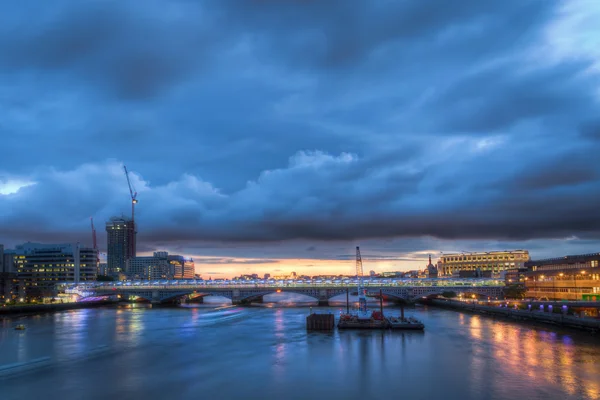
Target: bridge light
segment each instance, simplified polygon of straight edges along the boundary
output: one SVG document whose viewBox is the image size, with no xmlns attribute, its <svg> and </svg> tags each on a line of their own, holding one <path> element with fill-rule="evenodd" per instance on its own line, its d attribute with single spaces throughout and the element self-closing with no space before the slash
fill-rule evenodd
<svg viewBox="0 0 600 400">
<path fill-rule="evenodd" d="M 276 292 L 277 293 L 281 293 L 281 289 L 277 289 Z"/>
</svg>

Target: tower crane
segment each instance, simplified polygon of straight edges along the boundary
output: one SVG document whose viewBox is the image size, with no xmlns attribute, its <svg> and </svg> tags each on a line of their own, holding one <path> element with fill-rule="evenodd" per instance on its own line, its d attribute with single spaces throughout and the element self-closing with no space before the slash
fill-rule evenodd
<svg viewBox="0 0 600 400">
<path fill-rule="evenodd" d="M 135 226 L 134 215 L 135 210 L 135 206 L 138 202 L 137 197 L 137 192 L 133 186 L 131 182 L 129 177 L 129 173 L 126 166 L 124 164 L 124 169 L 125 175 L 127 179 L 128 186 L 130 193 L 132 204 L 132 221 L 134 222 L 134 226 Z"/>
<path fill-rule="evenodd" d="M 134 240 L 130 244 L 130 253 L 133 258 L 136 253 L 135 247 L 137 231 L 135 221 L 135 206 L 138 202 L 137 197 L 137 192 L 133 186 L 130 179 L 128 171 L 126 165 L 123 166 L 130 193 L 132 207 L 132 211 L 131 216 L 134 234 Z"/>
</svg>

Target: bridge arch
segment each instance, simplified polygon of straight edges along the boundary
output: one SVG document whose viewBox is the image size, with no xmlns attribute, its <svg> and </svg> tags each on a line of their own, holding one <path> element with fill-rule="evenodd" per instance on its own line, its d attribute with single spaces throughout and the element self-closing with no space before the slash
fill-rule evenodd
<svg viewBox="0 0 600 400">
<path fill-rule="evenodd" d="M 306 293 L 306 291 L 298 290 L 289 290 L 273 289 L 271 290 L 267 290 L 255 293 L 247 293 L 241 294 L 237 300 L 243 303 L 249 303 L 261 299 L 265 296 L 275 294 L 293 294 L 305 296 L 310 298 L 317 302 L 320 300 L 317 293 Z"/>
</svg>

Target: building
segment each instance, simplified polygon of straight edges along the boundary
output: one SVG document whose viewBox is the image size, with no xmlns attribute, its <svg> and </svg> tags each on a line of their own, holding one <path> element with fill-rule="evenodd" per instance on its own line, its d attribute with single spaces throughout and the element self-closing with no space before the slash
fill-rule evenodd
<svg viewBox="0 0 600 400">
<path fill-rule="evenodd" d="M 524 279 L 526 290 L 525 296 L 529 298 L 555 300 L 581 300 L 600 301 L 600 253 L 592 253 L 594 254 L 575 255 L 546 259 L 529 261 L 525 265 L 527 270 L 524 274 Z"/>
<path fill-rule="evenodd" d="M 470 270 L 466 270 L 458 271 L 458 274 L 453 274 L 453 276 L 455 276 L 459 278 L 492 278 L 494 273 L 490 270 L 488 270 L 482 271 L 480 267 L 477 267 L 474 271 Z"/>
<path fill-rule="evenodd" d="M 403 273 L 402 272 L 398 272 L 394 273 L 398 275 L 395 276 L 402 277 L 402 276 L 408 279 L 415 279 L 419 278 L 421 271 L 417 270 L 410 270 Z"/>
<path fill-rule="evenodd" d="M 136 256 L 136 239 L 134 222 L 129 218 L 123 216 L 121 217 L 113 217 L 106 223 L 107 241 L 107 273 L 111 276 L 116 277 L 125 272 L 126 264 L 127 260 Z"/>
<path fill-rule="evenodd" d="M 441 257 L 438 263 L 438 272 L 444 276 L 459 276 L 461 271 L 470 271 L 474 272 L 479 271 L 481 276 L 489 275 L 496 277 L 500 275 L 504 270 L 523 267 L 526 262 L 530 260 L 528 251 L 524 250 L 515 250 L 513 251 L 498 251 L 488 252 L 445 254 Z"/>
<path fill-rule="evenodd" d="M 170 280 L 177 279 L 194 279 L 195 273 L 195 266 L 193 260 L 179 255 L 169 255 L 166 251 L 153 252 L 153 256 L 143 256 L 131 258 L 126 262 L 126 274 L 129 279 L 151 280 L 166 279 Z"/>
<path fill-rule="evenodd" d="M 397 271 L 383 271 L 378 274 L 374 275 L 377 276 L 387 278 L 400 278 L 405 276 L 405 272 Z"/>
<path fill-rule="evenodd" d="M 505 278 L 504 276 L 505 285 L 509 286 L 510 285 L 514 285 L 525 286 L 525 279 L 527 268 L 525 267 L 521 267 L 519 268 L 515 268 L 509 269 L 505 271 Z"/>
<path fill-rule="evenodd" d="M 167 257 L 170 264 L 173 275 L 173 279 L 194 279 L 195 275 L 195 265 L 193 259 L 184 257 L 180 255 L 168 255 Z"/>
<path fill-rule="evenodd" d="M 56 283 L 69 282 L 75 283 L 96 280 L 97 268 L 97 250 L 92 248 L 85 248 L 77 244 L 50 244 L 26 243 L 6 252 L 13 260 L 17 275 L 22 284 L 26 296 L 33 297 L 52 296 L 55 292 Z"/>
<path fill-rule="evenodd" d="M 24 294 L 18 290 L 22 287 L 18 278 L 14 264 L 14 259 L 11 253 L 5 254 L 4 250 L 4 246 L 0 244 L 0 302 L 3 303 L 15 300 Z"/>
<path fill-rule="evenodd" d="M 100 263 L 99 262 L 98 267 L 97 275 L 107 276 L 109 275 L 108 270 L 108 264 L 106 263 Z"/>
<path fill-rule="evenodd" d="M 154 252 L 152 256 L 144 256 L 129 258 L 126 262 L 126 276 L 130 279 L 152 280 L 161 279 L 173 279 L 173 275 L 170 270 L 170 265 L 167 252 Z"/>
<path fill-rule="evenodd" d="M 427 277 L 431 279 L 438 278 L 438 268 L 434 265 L 432 264 L 431 255 L 429 255 L 429 262 L 426 268 L 427 276 Z"/>
</svg>

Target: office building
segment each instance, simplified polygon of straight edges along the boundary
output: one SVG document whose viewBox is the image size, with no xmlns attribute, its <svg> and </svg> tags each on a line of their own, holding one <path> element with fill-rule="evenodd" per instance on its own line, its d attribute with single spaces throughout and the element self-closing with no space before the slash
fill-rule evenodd
<svg viewBox="0 0 600 400">
<path fill-rule="evenodd" d="M 11 253 L 4 253 L 4 246 L 0 244 L 0 302 L 3 303 L 10 301 L 16 300 L 22 292 L 19 292 L 20 287 L 18 278 L 14 264 L 14 260 Z"/>
<path fill-rule="evenodd" d="M 113 217 L 106 223 L 107 241 L 107 274 L 114 277 L 118 277 L 125 272 L 127 260 L 136 256 L 136 239 L 134 222 L 128 217 L 120 216 L 122 217 Z"/>
<path fill-rule="evenodd" d="M 168 252 L 161 251 L 159 252 L 154 252 L 152 256 L 143 256 L 131 258 L 127 262 L 126 276 L 130 279 L 150 280 L 165 279 L 171 280 L 174 279 L 194 279 L 195 271 L 195 266 L 193 260 L 179 255 L 169 255 Z"/>
<path fill-rule="evenodd" d="M 195 273 L 195 265 L 193 259 L 184 257 L 180 255 L 168 255 L 167 258 L 171 267 L 173 275 L 173 279 L 194 279 Z"/>
<path fill-rule="evenodd" d="M 523 267 L 525 263 L 530 260 L 528 251 L 524 250 L 516 250 L 512 251 L 498 251 L 486 252 L 451 254 L 444 254 L 440 259 L 438 263 L 438 270 L 441 275 L 446 276 L 461 276 L 461 271 L 465 271 L 462 275 L 474 275 L 469 273 L 471 272 L 476 275 L 497 277 L 506 270 Z"/>
<path fill-rule="evenodd" d="M 529 298 L 555 300 L 577 300 L 600 301 L 600 253 L 591 253 L 593 254 L 575 255 L 539 260 L 533 260 L 524 264 L 527 270 L 524 274 L 524 279 L 526 290 L 525 296 Z"/>
<path fill-rule="evenodd" d="M 49 244 L 28 243 L 18 246 L 13 250 L 4 251 L 13 258 L 18 279 L 22 281 L 25 293 L 29 297 L 35 297 L 50 296 L 54 294 L 56 284 L 64 282 L 79 282 L 92 281 L 96 279 L 97 265 L 97 250 L 90 248 L 84 248 L 76 244 Z"/>
</svg>

